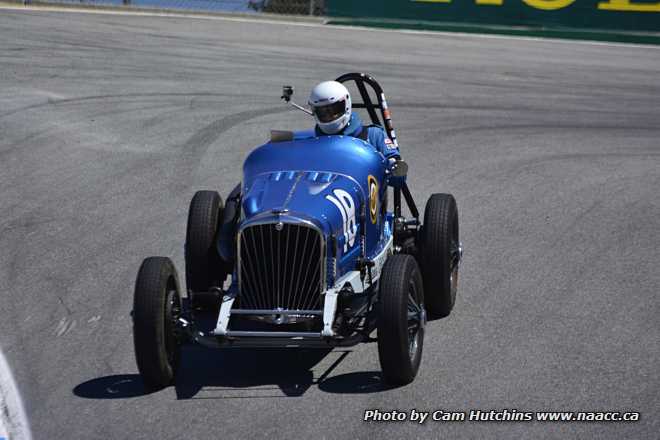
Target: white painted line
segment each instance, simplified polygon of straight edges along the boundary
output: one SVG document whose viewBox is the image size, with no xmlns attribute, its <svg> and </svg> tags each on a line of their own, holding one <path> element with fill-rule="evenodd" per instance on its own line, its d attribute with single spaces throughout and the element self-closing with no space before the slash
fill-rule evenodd
<svg viewBox="0 0 660 440">
<path fill-rule="evenodd" d="M 12 376 L 9 366 L 2 352 L 0 350 L 0 438 L 4 437 L 8 440 L 31 440 L 31 434 L 21 398 Z"/>
<path fill-rule="evenodd" d="M 101 9 L 92 9 L 68 7 L 46 6 L 27 6 L 8 4 L 0 4 L 0 9 L 15 10 L 26 10 L 48 12 L 63 12 L 97 14 L 146 16 L 157 17 L 186 18 L 244 23 L 260 23 L 315 28 L 328 27 L 325 23 L 290 21 L 285 19 L 277 20 L 265 18 L 234 17 L 215 15 L 204 15 L 198 11 L 194 14 L 188 14 L 184 12 L 136 11 Z M 463 38 L 501 40 L 512 40 L 538 42 L 546 42 L 598 46 L 651 49 L 660 50 L 660 45 L 642 44 L 555 38 L 549 37 L 534 37 L 514 35 L 488 34 L 426 30 L 390 29 L 362 26 L 346 25 L 332 25 L 331 28 L 357 31 L 411 34 L 415 35 L 452 37 L 459 36 Z"/>
<path fill-rule="evenodd" d="M 0 440 L 4 440 L 8 439 L 8 430 L 5 428 L 3 420 L 2 421 L 3 417 L 0 417 Z M 0 409 L 3 405 L 2 401 L 0 398 Z"/>
</svg>

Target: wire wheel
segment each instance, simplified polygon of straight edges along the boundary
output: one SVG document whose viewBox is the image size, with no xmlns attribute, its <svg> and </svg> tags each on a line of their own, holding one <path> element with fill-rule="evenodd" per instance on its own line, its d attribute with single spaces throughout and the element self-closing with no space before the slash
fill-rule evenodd
<svg viewBox="0 0 660 440">
<path fill-rule="evenodd" d="M 450 314 L 454 306 L 457 294 L 459 265 L 462 253 L 462 249 L 459 239 L 459 230 L 458 211 L 454 197 L 449 194 L 433 194 L 426 204 L 423 227 L 420 236 L 420 251 L 418 257 L 423 272 L 426 307 L 430 318 L 434 319 L 446 317 Z"/>
<path fill-rule="evenodd" d="M 151 257 L 144 260 L 138 273 L 135 287 L 133 313 L 133 329 L 135 353 L 138 370 L 148 391 L 156 391 L 169 385 L 174 381 L 180 358 L 180 339 L 177 322 L 181 314 L 181 300 L 177 275 L 171 260 L 164 257 Z"/>
<path fill-rule="evenodd" d="M 386 261 L 379 281 L 378 326 L 378 343 L 379 357 L 384 381 L 392 385 L 404 385 L 412 382 L 417 374 L 421 361 L 426 320 L 426 312 L 424 306 L 424 288 L 420 271 L 415 258 L 409 255 L 398 254 L 392 256 Z"/>
<path fill-rule="evenodd" d="M 423 339 L 423 337 L 426 321 L 426 313 L 424 307 L 423 300 L 417 291 L 414 281 L 410 280 L 409 286 L 408 303 L 408 322 L 409 344 L 409 356 L 412 362 L 415 359 L 420 348 L 420 334 Z"/>
</svg>

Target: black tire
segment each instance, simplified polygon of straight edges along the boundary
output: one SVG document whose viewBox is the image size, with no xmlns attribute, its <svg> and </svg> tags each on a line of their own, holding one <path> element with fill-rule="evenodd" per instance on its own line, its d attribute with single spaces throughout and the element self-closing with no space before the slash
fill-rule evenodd
<svg viewBox="0 0 660 440">
<path fill-rule="evenodd" d="M 133 329 L 135 353 L 138 369 L 142 378 L 147 391 L 154 391 L 164 388 L 172 383 L 175 377 L 180 358 L 180 344 L 176 329 L 176 323 L 181 311 L 181 300 L 177 275 L 173 264 L 169 258 L 161 257 L 151 257 L 144 260 L 139 270 L 135 286 L 133 313 Z"/>
<path fill-rule="evenodd" d="M 448 316 L 451 312 L 455 303 L 458 279 L 459 227 L 457 206 L 454 197 L 449 194 L 433 194 L 427 202 L 424 215 L 424 221 L 421 233 L 419 262 L 422 268 L 427 311 L 430 319 L 436 319 Z"/>
<path fill-rule="evenodd" d="M 424 294 L 422 277 L 417 263 L 413 256 L 402 254 L 390 256 L 384 265 L 379 283 L 378 324 L 378 345 L 379 357 L 384 381 L 389 384 L 397 386 L 407 384 L 413 381 L 421 363 L 426 317 L 424 306 Z"/>
<path fill-rule="evenodd" d="M 198 191 L 191 200 L 188 218 L 185 249 L 186 279 L 188 289 L 194 292 L 208 292 L 211 287 L 222 287 L 227 275 L 225 267 L 217 252 L 216 244 L 219 222 L 222 217 L 223 203 L 219 194 L 214 191 Z"/>
</svg>

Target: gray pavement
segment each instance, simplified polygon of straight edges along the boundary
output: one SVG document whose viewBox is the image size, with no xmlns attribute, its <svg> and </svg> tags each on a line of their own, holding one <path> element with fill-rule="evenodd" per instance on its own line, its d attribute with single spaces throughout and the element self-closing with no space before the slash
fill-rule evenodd
<svg viewBox="0 0 660 440">
<path fill-rule="evenodd" d="M 656 439 L 660 430 L 660 311 L 658 295 L 660 284 L 660 49 L 652 47 L 420 34 L 216 20 L 0 10 L 0 345 L 13 368 L 36 439 L 217 438 L 543 438 Z M 134 361 L 130 320 L 133 282 L 143 256 L 172 256 L 182 274 L 186 210 L 193 192 L 214 187 L 225 193 L 240 179 L 241 160 L 275 128 L 307 128 L 312 121 L 277 102 L 282 84 L 295 84 L 302 102 L 313 83 L 350 71 L 369 71 L 380 81 L 388 95 L 414 193 L 421 205 L 432 192 L 453 192 L 459 203 L 462 237 L 466 250 L 457 305 L 451 317 L 428 325 L 421 373 L 413 384 L 395 390 L 379 386 L 376 344 L 329 352 L 218 352 L 187 350 L 178 386 L 144 396 Z M 643 420 L 629 424 L 599 423 L 363 423 L 363 412 L 370 408 L 399 409 L 639 410 Z"/>
</svg>

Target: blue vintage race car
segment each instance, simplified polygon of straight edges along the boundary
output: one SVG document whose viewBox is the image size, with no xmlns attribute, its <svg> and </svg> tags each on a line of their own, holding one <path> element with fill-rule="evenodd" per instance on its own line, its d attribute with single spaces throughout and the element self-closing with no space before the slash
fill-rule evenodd
<svg viewBox="0 0 660 440">
<path fill-rule="evenodd" d="M 402 160 L 392 165 L 374 148 L 359 138 L 273 131 L 269 142 L 255 149 L 244 162 L 242 182 L 228 196 L 225 205 L 216 191 L 198 191 L 190 204 L 185 248 L 187 297 L 182 299 L 177 273 L 169 257 L 149 257 L 140 266 L 135 288 L 133 316 L 135 352 L 139 370 L 147 389 L 156 390 L 173 382 L 183 344 L 196 343 L 211 347 L 335 347 L 377 341 L 384 380 L 392 385 L 412 382 L 420 365 L 426 320 L 449 316 L 456 298 L 459 264 L 462 257 L 456 201 L 450 194 L 433 194 L 426 204 L 423 224 L 406 182 L 407 166 Z M 397 143 L 385 97 L 379 84 L 367 74 L 349 73 L 336 80 L 356 88 L 363 99 L 352 106 L 367 112 L 373 123 L 384 127 L 392 143 Z M 411 217 L 403 216 L 402 201 L 406 201 Z M 285 87 L 284 99 L 289 101 L 294 89 Z"/>
</svg>

